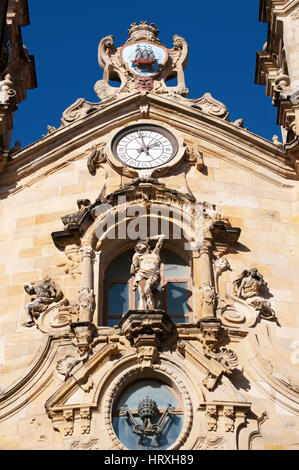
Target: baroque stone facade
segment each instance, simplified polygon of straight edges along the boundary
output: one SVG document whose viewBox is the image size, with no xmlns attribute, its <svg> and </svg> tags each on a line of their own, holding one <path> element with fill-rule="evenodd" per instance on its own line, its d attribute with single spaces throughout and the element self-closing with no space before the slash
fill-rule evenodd
<svg viewBox="0 0 299 470">
<path fill-rule="evenodd" d="M 94 86 L 100 101 L 92 104 L 80 98 L 63 113 L 59 129 L 51 128 L 40 141 L 18 152 L 6 165 L 0 178 L 2 223 L 0 277 L 1 312 L 0 321 L 0 432 L 2 449 L 111 450 L 115 449 L 246 450 L 298 449 L 299 399 L 298 239 L 299 182 L 295 136 L 279 146 L 247 131 L 240 122 L 230 122 L 227 107 L 207 93 L 199 99 L 189 99 L 184 77 L 188 53 L 187 41 L 176 34 L 169 50 L 160 42 L 156 25 L 143 22 L 131 25 L 126 44 L 116 49 L 111 35 L 99 41 L 99 63 L 104 75 Z M 261 1 L 261 8 L 274 15 L 279 2 Z M 292 6 L 284 14 L 299 14 L 299 2 L 281 2 Z M 177 76 L 177 86 L 169 87 L 166 81 Z M 113 87 L 109 81 L 119 81 L 120 87 Z M 258 59 L 257 76 L 261 66 Z"/>
</svg>

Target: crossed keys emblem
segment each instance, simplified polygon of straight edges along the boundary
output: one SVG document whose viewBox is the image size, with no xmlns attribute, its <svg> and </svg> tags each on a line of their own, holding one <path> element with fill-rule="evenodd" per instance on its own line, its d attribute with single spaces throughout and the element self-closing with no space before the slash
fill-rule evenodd
<svg viewBox="0 0 299 470">
<path fill-rule="evenodd" d="M 169 404 L 161 416 L 158 422 L 154 422 L 157 418 L 160 412 L 156 402 L 149 397 L 147 397 L 138 403 L 138 416 L 142 419 L 142 424 L 139 424 L 126 404 L 120 410 L 120 415 L 128 417 L 133 426 L 132 431 L 139 436 L 139 443 L 144 444 L 147 438 L 151 438 L 151 444 L 154 446 L 159 446 L 160 442 L 161 436 L 169 420 L 171 415 L 174 411 L 174 407 Z"/>
</svg>

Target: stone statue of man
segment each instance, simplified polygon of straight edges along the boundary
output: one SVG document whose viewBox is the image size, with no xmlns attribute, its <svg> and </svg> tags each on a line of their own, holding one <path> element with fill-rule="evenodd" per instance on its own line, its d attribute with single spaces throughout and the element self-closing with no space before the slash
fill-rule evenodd
<svg viewBox="0 0 299 470">
<path fill-rule="evenodd" d="M 38 318 L 40 314 L 46 310 L 49 304 L 50 304 L 60 299 L 61 291 L 57 284 L 53 281 L 47 275 L 40 283 L 35 285 L 31 284 L 25 284 L 24 289 L 27 294 L 36 296 L 36 299 L 32 298 L 30 302 L 26 304 L 24 308 L 26 312 L 27 320 L 25 324 L 28 328 L 35 324 L 34 318 Z"/>
<path fill-rule="evenodd" d="M 253 268 L 248 270 L 244 270 L 239 277 L 239 278 L 234 281 L 234 291 L 237 296 L 238 297 L 245 300 L 251 297 L 256 296 L 260 294 L 261 289 L 267 286 L 267 284 L 264 280 L 262 275 L 258 272 L 256 268 Z"/>
<path fill-rule="evenodd" d="M 135 253 L 133 257 L 130 271 L 134 278 L 134 283 L 133 288 L 134 292 L 138 288 L 140 299 L 138 305 L 138 310 L 148 310 L 156 308 L 154 295 L 160 282 L 160 267 L 161 261 L 160 254 L 164 241 L 166 235 L 162 234 L 143 240 L 138 241 L 135 248 Z M 150 242 L 153 240 L 157 240 L 155 248 L 151 250 Z"/>
<path fill-rule="evenodd" d="M 258 311 L 262 318 L 267 319 L 275 319 L 276 315 L 274 311 L 271 306 L 270 302 L 264 298 L 263 293 L 263 289 L 267 287 L 267 283 L 255 267 L 248 270 L 244 270 L 241 274 L 233 283 L 233 287 L 234 293 L 237 297 L 246 301 L 250 305 L 257 311 Z"/>
</svg>

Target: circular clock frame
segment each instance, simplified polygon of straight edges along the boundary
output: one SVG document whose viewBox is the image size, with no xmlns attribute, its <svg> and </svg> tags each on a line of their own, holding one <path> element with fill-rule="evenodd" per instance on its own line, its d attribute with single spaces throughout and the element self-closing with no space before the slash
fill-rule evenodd
<svg viewBox="0 0 299 470">
<path fill-rule="evenodd" d="M 176 137 L 167 129 L 155 124 L 140 123 L 129 126 L 125 129 L 119 131 L 114 137 L 111 143 L 111 148 L 114 156 L 127 166 L 138 170 L 145 169 L 150 169 L 158 167 L 168 163 L 174 158 L 177 153 L 179 146 Z"/>
<path fill-rule="evenodd" d="M 133 178 L 147 176 L 155 177 L 163 175 L 169 172 L 179 164 L 185 154 L 186 148 L 184 145 L 184 140 L 179 132 L 167 125 L 156 122 L 144 120 L 140 120 L 122 127 L 115 131 L 111 132 L 108 138 L 108 142 L 110 142 L 107 149 L 107 154 L 108 160 L 113 168 L 121 175 Z M 167 138 L 171 143 L 173 151 L 170 156 L 159 164 L 151 166 L 147 168 L 134 167 L 127 164 L 119 158 L 116 151 L 116 147 L 118 143 L 124 136 L 128 135 L 138 129 L 152 129 L 156 131 Z"/>
</svg>

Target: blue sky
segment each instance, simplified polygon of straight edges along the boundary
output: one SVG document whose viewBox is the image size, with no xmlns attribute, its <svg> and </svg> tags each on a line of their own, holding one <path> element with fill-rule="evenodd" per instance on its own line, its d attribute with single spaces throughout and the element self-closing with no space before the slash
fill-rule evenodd
<svg viewBox="0 0 299 470">
<path fill-rule="evenodd" d="M 172 36 L 177 34 L 185 38 L 189 46 L 189 62 L 185 71 L 186 84 L 189 90 L 189 98 L 199 98 L 206 92 L 210 92 L 214 98 L 223 102 L 227 107 L 232 121 L 243 117 L 245 126 L 252 132 L 271 141 L 273 134 L 281 135 L 280 129 L 276 124 L 276 108 L 271 105 L 271 99 L 265 95 L 265 87 L 254 83 L 256 51 L 261 50 L 267 38 L 267 24 L 258 22 L 259 0 L 252 0 L 248 2 L 215 0 L 208 2 L 184 0 L 180 2 L 155 0 L 149 2 L 123 1 L 103 2 L 99 0 L 51 0 L 51 3 L 38 0 L 28 0 L 31 25 L 22 28 L 23 39 L 24 43 L 35 57 L 38 88 L 27 92 L 27 99 L 20 104 L 15 116 L 12 146 L 16 140 L 21 140 L 21 146 L 24 147 L 37 140 L 47 133 L 47 124 L 59 127 L 61 115 L 65 109 L 81 97 L 92 102 L 99 102 L 93 89 L 94 83 L 103 76 L 97 61 L 97 50 L 100 39 L 112 33 L 117 48 L 127 40 L 127 31 L 131 23 L 145 20 L 155 23 L 160 31 L 159 38 L 166 47 L 172 47 Z"/>
</svg>

